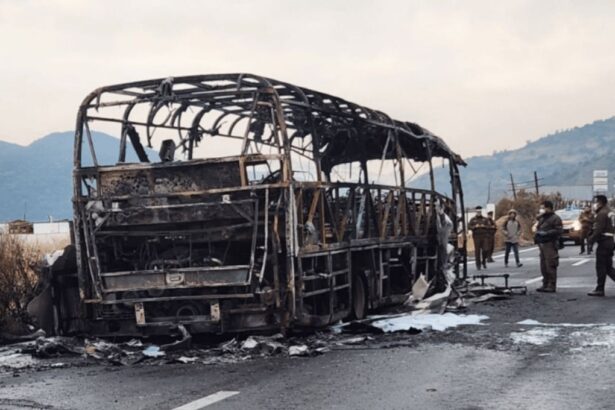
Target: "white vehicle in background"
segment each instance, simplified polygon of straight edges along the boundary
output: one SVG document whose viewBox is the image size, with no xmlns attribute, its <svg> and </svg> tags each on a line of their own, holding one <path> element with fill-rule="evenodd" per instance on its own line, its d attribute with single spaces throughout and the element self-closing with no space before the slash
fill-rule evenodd
<svg viewBox="0 0 615 410">
<path fill-rule="evenodd" d="M 555 212 L 562 220 L 563 226 L 563 232 L 560 238 L 560 242 L 565 243 L 563 242 L 571 241 L 575 243 L 575 245 L 581 245 L 581 233 L 582 227 L 580 222 L 579 217 L 582 211 L 580 208 L 568 208 L 555 211 Z"/>
</svg>

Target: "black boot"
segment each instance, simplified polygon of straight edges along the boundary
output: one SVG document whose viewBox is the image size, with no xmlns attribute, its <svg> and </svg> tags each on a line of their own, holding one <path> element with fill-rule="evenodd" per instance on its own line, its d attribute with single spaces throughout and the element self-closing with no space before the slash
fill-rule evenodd
<svg viewBox="0 0 615 410">
<path fill-rule="evenodd" d="M 537 292 L 546 293 L 555 293 L 556 291 L 555 286 L 551 285 L 546 285 L 548 286 L 542 287 L 537 289 Z"/>
<path fill-rule="evenodd" d="M 596 289 L 592 291 L 587 294 L 589 296 L 604 297 L 605 295 L 604 289 L 596 288 Z"/>
</svg>

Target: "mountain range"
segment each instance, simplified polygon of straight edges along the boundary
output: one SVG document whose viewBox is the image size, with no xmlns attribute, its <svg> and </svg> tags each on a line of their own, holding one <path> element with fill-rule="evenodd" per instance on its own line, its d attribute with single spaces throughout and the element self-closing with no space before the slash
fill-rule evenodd
<svg viewBox="0 0 615 410">
<path fill-rule="evenodd" d="M 593 169 L 608 169 L 611 180 L 615 173 L 615 117 L 578 127 L 556 132 L 531 142 L 518 149 L 495 152 L 491 155 L 477 156 L 465 159 L 469 166 L 461 169 L 466 205 L 484 204 L 490 191 L 490 202 L 510 194 L 510 173 L 521 187 L 532 185 L 523 183 L 533 180 L 533 172 L 537 172 L 541 185 L 591 185 Z M 0 221 L 6 221 L 25 217 L 33 221 L 72 218 L 72 199 L 73 131 L 50 134 L 26 146 L 0 141 Z M 117 160 L 119 140 L 107 134 L 94 132 L 93 138 L 99 163 L 113 163 Z M 449 178 L 447 168 L 435 167 L 436 186 L 447 186 Z M 429 180 L 424 174 L 413 181 L 412 186 L 425 187 Z M 127 161 L 136 161 L 135 153 L 128 149 Z M 85 163 L 91 162 L 86 148 L 83 154 Z"/>
<path fill-rule="evenodd" d="M 609 170 L 609 194 L 615 192 L 613 186 L 615 171 L 615 117 L 603 120 L 599 120 L 583 126 L 558 131 L 533 141 L 528 141 L 525 146 L 518 149 L 495 152 L 491 155 L 476 156 L 466 159 L 468 165 L 460 169 L 466 206 L 483 205 L 488 202 L 496 202 L 503 197 L 512 195 L 510 174 L 512 174 L 517 189 L 534 190 L 534 171 L 538 176 L 539 187 L 586 186 L 591 193 L 594 170 Z M 446 186 L 449 180 L 448 169 L 434 167 L 436 186 Z M 415 184 L 420 187 L 428 187 L 428 177 L 424 175 L 416 179 Z"/>
<path fill-rule="evenodd" d="M 0 222 L 24 218 L 33 221 L 45 221 L 49 219 L 72 219 L 72 177 L 74 132 L 68 131 L 48 135 L 25 146 L 0 141 Z M 98 162 L 102 164 L 116 163 L 119 151 L 119 139 L 103 133 L 92 132 Z M 83 164 L 88 165 L 93 164 L 88 150 L 86 148 L 83 152 Z M 137 161 L 137 156 L 128 148 L 127 153 L 127 161 Z"/>
</svg>

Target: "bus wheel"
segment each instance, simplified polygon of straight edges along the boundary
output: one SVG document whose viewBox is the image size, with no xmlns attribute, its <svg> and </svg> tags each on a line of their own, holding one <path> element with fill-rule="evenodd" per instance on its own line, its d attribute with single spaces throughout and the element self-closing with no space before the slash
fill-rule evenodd
<svg viewBox="0 0 615 410">
<path fill-rule="evenodd" d="M 366 288 L 364 280 L 361 276 L 357 275 L 353 276 L 352 289 L 352 311 L 351 313 L 352 319 L 357 319 L 359 320 L 364 318 L 366 314 L 367 310 L 367 295 Z"/>
</svg>

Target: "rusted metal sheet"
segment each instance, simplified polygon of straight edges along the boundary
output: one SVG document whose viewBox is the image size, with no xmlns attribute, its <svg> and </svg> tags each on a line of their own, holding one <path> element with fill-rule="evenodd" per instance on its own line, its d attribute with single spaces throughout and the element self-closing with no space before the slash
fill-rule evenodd
<svg viewBox="0 0 615 410">
<path fill-rule="evenodd" d="M 260 330 L 283 330 L 296 326 L 323 326 L 346 317 L 361 317 L 371 308 L 401 301 L 421 273 L 431 278 L 443 277 L 447 258 L 437 256 L 444 249 L 436 238 L 436 206 L 446 213 L 455 226 L 450 236 L 453 244 L 464 222 L 459 167 L 465 164 L 441 139 L 414 123 L 393 120 L 384 113 L 326 94 L 268 78 L 247 74 L 218 74 L 142 81 L 99 88 L 84 100 L 78 111 L 74 155 L 74 214 L 77 281 L 62 289 L 65 300 L 80 300 L 79 314 L 60 317 L 60 328 L 107 334 L 165 333 L 181 324 L 192 332 L 236 332 Z M 447 197 L 432 184 L 427 191 L 408 186 L 408 176 L 426 162 L 430 171 L 434 157 L 446 159 L 452 175 Z M 117 163 L 101 164 L 98 159 L 93 129 L 114 132 L 119 137 Z M 126 152 L 132 148 L 138 155 L 139 163 L 126 163 Z M 465 262 L 461 253 L 454 258 L 456 273 Z M 373 184 L 383 173 L 388 168 L 386 181 Z M 85 166 L 88 157 L 94 165 Z M 347 177 L 339 176 L 347 168 Z"/>
</svg>

